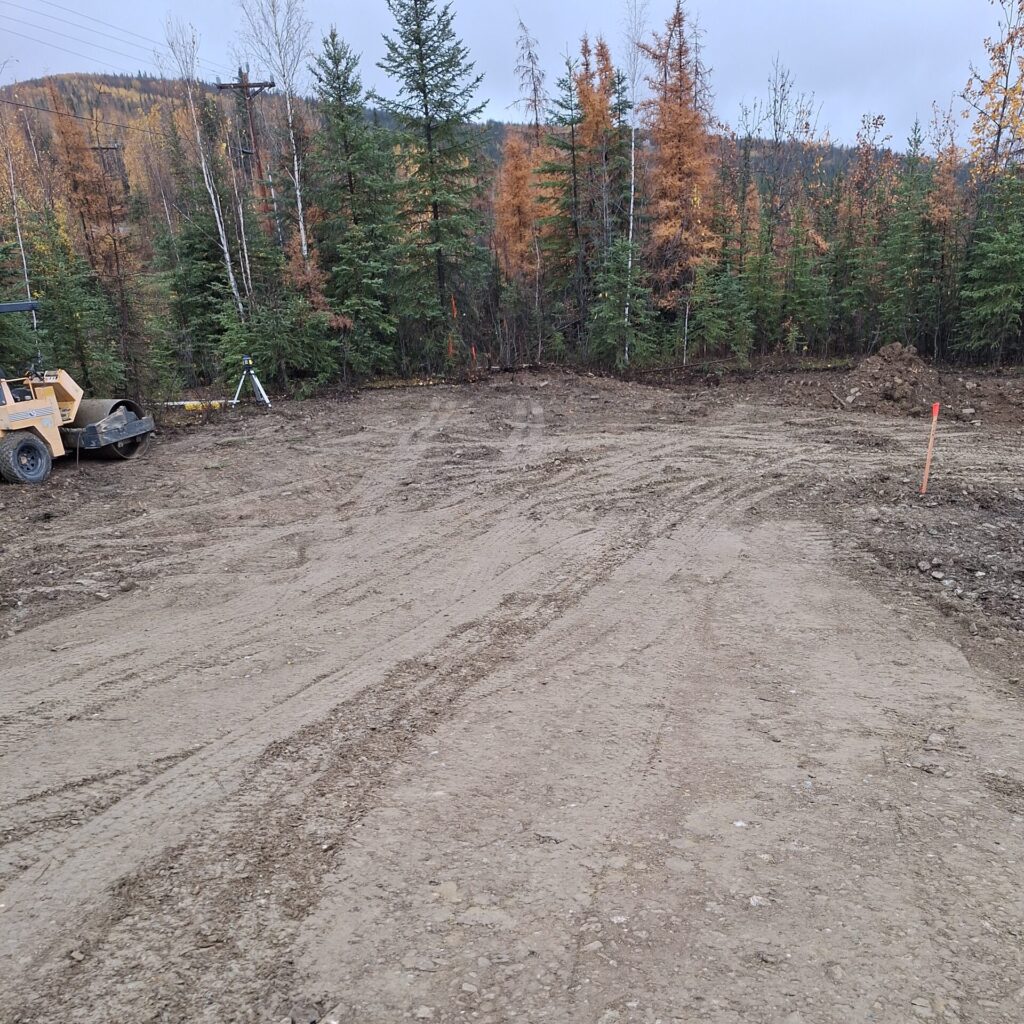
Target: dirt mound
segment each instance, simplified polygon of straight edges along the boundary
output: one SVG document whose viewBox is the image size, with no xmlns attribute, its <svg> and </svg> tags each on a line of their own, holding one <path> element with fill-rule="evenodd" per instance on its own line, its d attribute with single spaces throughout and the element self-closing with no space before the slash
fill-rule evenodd
<svg viewBox="0 0 1024 1024">
<path fill-rule="evenodd" d="M 939 400 L 943 389 L 939 374 L 922 360 L 915 347 L 894 343 L 884 347 L 873 355 L 863 360 L 849 376 L 845 385 L 845 394 L 839 394 L 847 406 L 913 414 L 927 411 L 932 402 Z"/>
<path fill-rule="evenodd" d="M 701 395 L 707 408 L 745 401 L 823 410 L 843 409 L 889 416 L 927 417 L 935 401 L 943 406 L 942 417 L 976 425 L 1024 425 L 1024 367 L 988 368 L 935 364 L 922 358 L 915 347 L 893 342 L 851 367 L 842 360 L 827 364 L 813 362 L 781 364 L 766 360 L 742 369 L 719 367 L 714 373 L 700 367 L 678 368 L 642 375 L 641 382 Z"/>
<path fill-rule="evenodd" d="M 834 393 L 847 407 L 889 414 L 924 416 L 929 414 L 932 403 L 939 402 L 943 407 L 943 416 L 978 425 L 995 422 L 1020 424 L 1024 418 L 1024 380 L 1018 370 L 1005 371 L 950 372 L 938 369 L 921 358 L 915 347 L 896 343 L 886 346 L 862 361 L 841 383 Z"/>
</svg>

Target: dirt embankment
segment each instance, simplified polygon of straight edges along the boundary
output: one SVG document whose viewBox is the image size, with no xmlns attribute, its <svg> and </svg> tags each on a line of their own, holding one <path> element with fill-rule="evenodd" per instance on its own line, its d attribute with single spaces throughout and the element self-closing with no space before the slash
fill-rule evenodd
<svg viewBox="0 0 1024 1024">
<path fill-rule="evenodd" d="M 683 372 L 651 374 L 643 380 L 656 386 L 676 386 L 687 391 L 704 389 L 710 403 L 727 405 L 737 399 L 809 409 L 832 409 L 895 416 L 927 417 L 934 402 L 942 403 L 945 418 L 975 425 L 1024 425 L 1024 370 L 1017 368 L 1003 371 L 936 366 L 925 361 L 914 347 L 893 343 L 866 358 L 852 368 L 778 366 L 767 364 L 746 373 L 705 373 L 696 368 Z"/>
</svg>

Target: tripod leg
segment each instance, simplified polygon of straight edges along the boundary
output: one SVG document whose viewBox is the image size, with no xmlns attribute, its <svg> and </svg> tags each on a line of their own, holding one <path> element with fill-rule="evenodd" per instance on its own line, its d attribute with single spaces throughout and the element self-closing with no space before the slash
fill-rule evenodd
<svg viewBox="0 0 1024 1024">
<path fill-rule="evenodd" d="M 272 408 L 271 402 L 257 375 L 253 372 L 252 377 L 253 386 L 258 395 L 267 408 Z"/>
<path fill-rule="evenodd" d="M 236 406 L 238 402 L 246 376 L 244 372 L 239 381 L 234 398 L 231 403 L 231 405 Z"/>
</svg>

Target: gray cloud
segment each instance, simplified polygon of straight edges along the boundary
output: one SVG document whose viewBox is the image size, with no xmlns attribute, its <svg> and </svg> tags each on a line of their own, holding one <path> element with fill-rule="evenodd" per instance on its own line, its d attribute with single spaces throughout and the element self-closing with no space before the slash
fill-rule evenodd
<svg viewBox="0 0 1024 1024">
<path fill-rule="evenodd" d="M 943 104 L 966 83 L 970 61 L 984 60 L 983 39 L 995 30 L 996 12 L 987 0 L 779 0 L 692 0 L 690 5 L 703 27 L 719 117 L 734 124 L 741 103 L 764 95 L 775 56 L 792 71 L 799 89 L 814 93 L 822 108 L 821 121 L 838 140 L 852 141 L 863 113 L 884 113 L 895 142 L 902 144 L 916 116 L 928 121 L 933 100 Z M 66 10 L 35 0 L 17 0 L 18 7 L 0 1 L 0 61 L 11 55 L 19 62 L 8 67 L 5 81 L 61 71 L 154 68 L 152 46 L 132 35 L 122 43 L 46 17 L 47 13 L 105 32 L 113 31 L 88 19 L 94 17 L 156 40 L 162 39 L 164 10 L 122 0 L 60 0 Z M 486 77 L 487 116 L 502 120 L 514 117 L 516 8 L 473 0 L 456 0 L 456 25 Z M 538 40 L 552 84 L 566 46 L 576 50 L 581 33 L 603 34 L 617 51 L 621 49 L 623 6 L 612 0 L 518 0 L 518 10 Z M 364 80 L 386 92 L 389 86 L 374 65 L 383 52 L 381 34 L 390 28 L 391 17 L 383 0 L 344 3 L 309 0 L 308 11 L 318 35 L 332 23 L 364 56 Z M 225 0 L 178 0 L 172 13 L 194 23 L 203 37 L 202 57 L 228 76 L 238 23 L 235 6 Z M 671 0 L 651 0 L 649 19 L 654 28 L 669 14 Z M 92 47 L 89 42 L 123 52 L 116 54 Z M 23 23 L 49 27 L 50 32 Z"/>
</svg>

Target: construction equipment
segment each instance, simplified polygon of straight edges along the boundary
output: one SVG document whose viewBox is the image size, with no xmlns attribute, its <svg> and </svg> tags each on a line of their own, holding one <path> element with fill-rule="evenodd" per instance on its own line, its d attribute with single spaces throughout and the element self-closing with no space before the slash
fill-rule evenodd
<svg viewBox="0 0 1024 1024">
<path fill-rule="evenodd" d="M 144 452 L 155 426 L 154 421 L 133 401 L 126 399 L 83 399 L 83 390 L 66 370 L 59 369 L 42 371 L 32 370 L 23 377 L 9 378 L 0 370 L 0 476 L 11 482 L 33 484 L 43 483 L 50 474 L 53 458 L 63 456 L 70 450 L 97 451 L 114 458 L 129 459 Z M 0 305 L 0 313 L 23 311 L 37 304 L 23 302 Z"/>
</svg>

